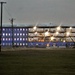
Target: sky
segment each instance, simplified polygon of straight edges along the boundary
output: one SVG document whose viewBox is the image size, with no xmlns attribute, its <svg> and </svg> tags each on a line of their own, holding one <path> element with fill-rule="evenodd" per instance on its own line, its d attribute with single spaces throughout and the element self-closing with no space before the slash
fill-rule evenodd
<svg viewBox="0 0 75 75">
<path fill-rule="evenodd" d="M 3 9 L 3 23 L 8 23 L 10 22 L 9 19 L 14 18 L 15 18 L 14 23 L 23 23 L 21 24 L 26 23 L 38 23 L 36 22 L 41 23 L 51 23 L 49 22 L 59 24 L 61 23 L 66 24 L 75 24 L 75 0 L 0 0 L 1 1 L 5 1 L 8 3 L 4 4 Z"/>
</svg>

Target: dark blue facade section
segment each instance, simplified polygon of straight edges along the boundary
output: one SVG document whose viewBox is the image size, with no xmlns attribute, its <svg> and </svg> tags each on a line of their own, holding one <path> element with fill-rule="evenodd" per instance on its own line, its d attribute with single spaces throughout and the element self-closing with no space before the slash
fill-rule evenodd
<svg viewBox="0 0 75 75">
<path fill-rule="evenodd" d="M 56 47 L 62 46 L 69 47 L 74 46 L 74 43 L 72 42 L 29 42 L 28 45 L 28 47 L 47 47 L 48 44 L 48 48 L 49 47 L 58 46 Z"/>
<path fill-rule="evenodd" d="M 12 28 L 10 27 L 3 27 L 2 30 L 2 40 L 1 38 L 2 44 L 1 42 L 2 46 L 12 46 L 12 40 L 14 42 L 14 46 L 26 46 L 27 45 L 28 37 L 28 28 L 24 27 L 26 28 L 21 27 L 23 28 L 15 27 L 13 29 L 13 35 L 12 33 Z M 12 37 L 13 36 L 13 39 Z"/>
</svg>

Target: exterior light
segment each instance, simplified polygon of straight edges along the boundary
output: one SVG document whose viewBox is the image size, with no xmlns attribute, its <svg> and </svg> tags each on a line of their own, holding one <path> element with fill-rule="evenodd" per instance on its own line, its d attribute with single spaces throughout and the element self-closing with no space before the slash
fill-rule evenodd
<svg viewBox="0 0 75 75">
<path fill-rule="evenodd" d="M 66 42 L 64 39 L 63 42 Z"/>
<path fill-rule="evenodd" d="M 61 27 L 59 25 L 57 28 L 57 31 L 60 31 Z"/>
<path fill-rule="evenodd" d="M 68 32 L 67 31 L 66 36 L 69 36 L 70 34 L 70 32 Z"/>
<path fill-rule="evenodd" d="M 37 32 L 33 33 L 36 35 L 37 35 Z"/>
<path fill-rule="evenodd" d="M 52 36 L 51 39 L 51 41 L 55 38 Z"/>
<path fill-rule="evenodd" d="M 72 30 L 72 27 L 68 28 L 71 30 Z"/>
<path fill-rule="evenodd" d="M 60 33 L 58 31 L 54 34 L 58 35 Z"/>
<path fill-rule="evenodd" d="M 38 28 L 35 26 L 34 25 L 33 30 L 36 30 Z"/>
<path fill-rule="evenodd" d="M 45 36 L 49 36 L 49 32 L 47 32 L 49 31 L 45 32 Z"/>
</svg>

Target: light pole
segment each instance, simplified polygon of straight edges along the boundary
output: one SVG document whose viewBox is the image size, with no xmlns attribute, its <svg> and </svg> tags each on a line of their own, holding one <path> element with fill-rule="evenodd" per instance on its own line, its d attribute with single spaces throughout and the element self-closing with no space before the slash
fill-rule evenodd
<svg viewBox="0 0 75 75">
<path fill-rule="evenodd" d="M 1 51 L 1 45 L 2 33 L 2 24 L 3 12 L 3 4 L 7 2 L 0 2 L 1 6 L 1 21 L 0 32 L 0 53 Z"/>
<path fill-rule="evenodd" d="M 11 23 L 12 27 L 12 47 L 14 47 L 14 39 L 13 28 L 13 23 L 15 19 L 14 18 L 10 18 L 12 19 L 9 19 Z"/>
</svg>

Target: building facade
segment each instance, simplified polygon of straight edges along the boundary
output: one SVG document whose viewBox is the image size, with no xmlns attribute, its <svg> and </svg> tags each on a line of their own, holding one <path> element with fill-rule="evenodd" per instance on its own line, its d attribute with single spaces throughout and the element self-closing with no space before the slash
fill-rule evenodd
<svg viewBox="0 0 75 75">
<path fill-rule="evenodd" d="M 40 24 L 36 26 L 34 25 L 24 25 L 26 26 L 21 25 L 19 26 L 15 25 L 13 28 L 9 26 L 3 26 L 2 28 L 2 32 L 1 45 L 4 47 L 10 46 L 10 47 L 14 46 L 15 47 L 21 47 L 19 46 L 24 47 L 22 46 L 27 47 L 48 47 L 46 46 L 50 47 L 57 46 L 57 47 L 62 46 L 66 46 L 71 47 L 69 46 L 74 46 L 75 38 L 75 26 L 65 26 L 67 25 L 63 26 L 51 25 L 40 25 Z"/>
</svg>

